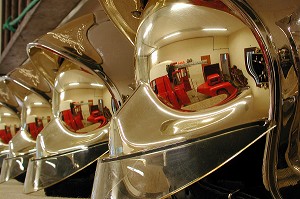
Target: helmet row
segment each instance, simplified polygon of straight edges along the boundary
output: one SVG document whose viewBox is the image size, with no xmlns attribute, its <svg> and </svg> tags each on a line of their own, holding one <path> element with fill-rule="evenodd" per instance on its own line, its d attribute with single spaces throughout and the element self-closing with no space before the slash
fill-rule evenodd
<svg viewBox="0 0 300 199">
<path fill-rule="evenodd" d="M 104 10 L 86 15 L 49 32 L 27 46 L 29 60 L 1 80 L 1 131 L 3 161 L 1 170 L 0 183 L 26 174 L 23 192 L 29 193 L 43 189 L 49 194 L 57 183 L 86 177 L 88 168 L 93 186 L 92 198 L 164 198 L 172 196 L 187 198 L 208 194 L 203 188 L 214 187 L 212 195 L 221 190 L 228 194 L 249 195 L 256 197 L 289 197 L 291 193 L 295 194 L 300 181 L 299 176 L 299 87 L 300 4 L 291 0 L 285 3 L 277 2 L 272 6 L 252 0 L 238 1 L 226 0 L 162 1 L 156 0 L 127 2 L 126 6 L 121 6 L 124 1 L 100 1 Z M 246 151 L 252 150 L 258 157 L 245 166 L 246 171 L 232 180 L 235 170 L 230 170 L 229 178 L 217 173 L 232 163 L 238 165 L 246 162 L 238 159 L 246 154 L 247 158 L 252 157 Z M 226 191 L 228 184 L 217 184 L 214 178 L 229 182 L 235 181 L 241 183 L 233 190 Z M 243 187 L 247 187 L 245 192 L 241 191 Z"/>
</svg>

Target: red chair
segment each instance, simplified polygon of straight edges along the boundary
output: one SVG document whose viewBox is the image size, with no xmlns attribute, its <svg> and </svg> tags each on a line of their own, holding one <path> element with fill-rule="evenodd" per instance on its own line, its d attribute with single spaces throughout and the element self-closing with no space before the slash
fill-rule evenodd
<svg viewBox="0 0 300 199">
<path fill-rule="evenodd" d="M 222 94 L 226 94 L 229 96 L 236 92 L 238 90 L 229 82 L 223 82 L 219 74 L 213 74 L 208 76 L 207 77 L 207 81 L 197 87 L 197 92 L 211 96 L 214 96 Z"/>
<path fill-rule="evenodd" d="M 40 119 L 35 115 L 28 115 L 26 119 L 26 123 L 28 127 L 28 131 L 31 135 L 34 138 L 32 139 L 36 139 L 37 135 L 41 132 L 44 126 L 43 127 L 43 123 L 41 119 Z"/>
<path fill-rule="evenodd" d="M 81 110 L 80 105 L 76 105 L 71 101 L 73 100 L 67 100 L 63 102 L 61 102 L 60 107 L 59 109 L 62 116 L 62 119 L 70 129 L 76 131 L 84 127 L 83 123 L 82 122 L 82 114 Z M 77 108 L 79 110 L 77 113 L 77 111 L 73 111 Z M 74 114 L 72 113 L 74 112 Z"/>
<path fill-rule="evenodd" d="M 90 116 L 87 119 L 87 121 L 94 123 L 101 123 L 101 124 L 98 128 L 102 127 L 107 124 L 108 121 L 107 120 L 103 115 L 101 115 L 99 110 L 96 110 L 92 111 Z"/>
<path fill-rule="evenodd" d="M 10 131 L 10 127 L 6 126 L 6 124 L 4 123 L 0 123 L 0 137 L 3 143 L 8 144 L 11 139 L 12 139 L 12 135 Z"/>
</svg>

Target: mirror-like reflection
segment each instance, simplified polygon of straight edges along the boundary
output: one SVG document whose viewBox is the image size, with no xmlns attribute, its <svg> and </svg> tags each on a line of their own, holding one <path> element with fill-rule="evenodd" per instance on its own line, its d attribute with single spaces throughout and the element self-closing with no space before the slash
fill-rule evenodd
<svg viewBox="0 0 300 199">
<path fill-rule="evenodd" d="M 55 80 L 55 102 L 54 111 L 59 114 L 59 116 L 64 125 L 71 131 L 78 133 L 84 133 L 93 131 L 106 125 L 109 121 L 111 117 L 111 103 L 112 97 L 104 82 L 88 71 L 65 59 L 61 64 L 59 74 Z"/>
<path fill-rule="evenodd" d="M 25 85 L 21 83 L 19 79 L 8 78 L 6 81 L 8 88 L 14 91 L 15 97 L 17 97 L 22 104 L 21 116 L 22 121 L 21 121 L 23 129 L 27 131 L 31 136 L 34 141 L 39 133 L 47 123 L 49 123 L 52 117 L 52 112 L 50 103 L 49 103 L 47 95 L 43 96 L 33 90 L 36 88 L 30 88 Z M 13 71 L 16 73 L 19 71 Z M 15 75 L 13 73 L 11 76 Z"/>
<path fill-rule="evenodd" d="M 268 88 L 267 67 L 263 55 L 260 51 L 259 45 L 249 28 L 244 24 L 228 10 L 225 12 L 214 8 L 194 6 L 189 4 L 179 3 L 168 6 L 162 7 L 144 20 L 137 35 L 137 60 L 138 74 L 142 80 L 149 82 L 160 100 L 166 104 L 178 110 L 185 111 L 199 111 L 207 108 L 224 104 L 234 99 L 243 91 L 250 88 L 255 92 L 260 92 L 261 97 L 268 99 L 269 92 L 259 87 Z M 256 49 L 251 51 L 248 49 Z"/>
<path fill-rule="evenodd" d="M 0 79 L 0 152 L 3 159 L 8 153 L 8 144 L 11 139 L 16 135 L 21 127 L 20 112 L 22 108 L 16 97 L 14 96 L 12 92 L 7 86 L 6 78 L 4 77 Z M 2 165 L 1 163 L 0 168 Z"/>
<path fill-rule="evenodd" d="M 238 155 L 246 148 L 253 144 L 275 127 L 268 122 L 270 107 L 270 66 L 268 62 L 265 47 L 252 26 L 238 14 L 238 10 L 232 10 L 221 1 L 175 1 L 171 0 L 159 1 L 150 1 L 145 9 L 137 32 L 135 45 L 136 75 L 139 84 L 134 93 L 120 110 L 113 118 L 110 126 L 109 155 L 107 159 L 99 160 L 94 185 L 93 198 L 166 198 L 210 174 Z M 168 150 L 173 147 L 178 149 L 177 153 L 173 150 L 174 159 L 179 162 L 177 168 L 171 168 L 174 164 L 168 157 Z M 221 153 L 213 154 L 220 148 L 224 143 L 224 148 Z M 108 184 L 102 182 L 107 178 L 111 179 Z M 198 166 L 197 172 L 203 169 L 201 174 L 193 171 Z M 190 148 L 185 151 L 185 143 Z M 214 149 L 208 149 L 211 143 Z M 195 153 L 190 147 L 196 147 Z M 237 134 L 229 136 L 233 131 Z M 184 163 L 190 164 L 185 168 Z M 214 143 L 218 139 L 220 143 Z"/>
<path fill-rule="evenodd" d="M 44 98 L 49 99 L 47 98 L 52 98 L 52 89 L 51 89 L 49 84 L 44 78 L 36 69 L 33 64 L 28 58 L 22 65 L 22 66 L 17 68 L 11 72 L 9 73 L 9 77 L 15 81 L 35 91 L 44 96 Z"/>
<path fill-rule="evenodd" d="M 11 89 L 8 88 L 6 82 L 5 78 L 1 79 L 0 80 L 0 102 L 3 103 L 14 110 L 16 112 L 21 112 L 22 106 L 21 108 L 20 104 L 17 99 L 14 95 Z"/>
<path fill-rule="evenodd" d="M 38 63 L 38 68 L 45 76 L 50 83 L 54 85 L 54 89 L 53 108 L 55 116 L 59 117 L 61 122 L 63 123 L 68 130 L 77 133 L 85 133 L 93 131 L 106 125 L 110 120 L 112 112 L 112 108 L 118 108 L 118 104 L 113 104 L 117 101 L 112 96 L 111 92 L 101 78 L 97 77 L 94 72 L 89 69 L 80 67 L 79 65 L 46 49 L 42 50 L 38 48 L 30 48 L 30 52 L 34 63 Z"/>
<path fill-rule="evenodd" d="M 11 138 L 8 143 L 8 149 L 6 153 L 5 152 L 6 157 L 3 161 L 0 178 L 0 183 L 6 182 L 10 179 L 15 178 L 19 176 L 24 177 L 20 175 L 25 172 L 27 167 L 27 162 L 29 158 L 33 156 L 35 142 L 33 138 L 26 130 L 26 123 L 23 117 L 24 111 L 24 99 L 29 95 L 33 93 L 33 92 L 30 88 L 7 76 L 6 76 L 4 81 L 5 87 L 8 91 L 11 91 L 12 95 L 9 101 L 13 101 L 13 99 L 20 105 L 14 108 L 22 107 L 21 111 L 21 121 L 19 118 L 19 127 L 15 133 Z M 11 131 L 12 128 L 8 127 L 6 121 L 6 125 L 4 125 L 6 132 Z M 3 113 L 3 115 L 11 116 L 11 113 Z"/>
<path fill-rule="evenodd" d="M 8 108 L 2 105 L 0 107 L 0 138 L 3 143 L 8 144 L 9 142 L 15 134 L 19 131 L 20 127 L 20 119 L 16 113 Z"/>
<path fill-rule="evenodd" d="M 34 67 L 30 61 L 26 60 L 23 65 L 17 68 L 6 75 L 1 83 L 1 86 L 5 92 L 8 99 L 2 102 L 17 110 L 20 115 L 19 126 L 18 132 L 14 135 L 9 143 L 9 147 L 6 153 L 7 157 L 3 160 L 2 171 L 0 177 L 0 183 L 8 181 L 10 179 L 15 178 L 24 181 L 25 173 L 27 168 L 28 160 L 34 155 L 36 142 L 35 141 L 37 136 L 48 122 L 51 118 L 52 113 L 50 103 L 49 105 L 50 96 L 52 92 L 48 83 L 42 77 Z M 11 103 L 15 101 L 17 103 Z M 10 94 L 11 91 L 11 98 Z"/>
<path fill-rule="evenodd" d="M 299 162 L 300 158 L 300 152 L 299 148 L 300 136 L 299 125 L 300 121 L 299 90 L 299 70 L 300 62 L 299 58 L 300 54 L 299 50 L 300 48 L 300 36 L 299 32 L 300 24 L 300 10 L 298 5 L 298 9 L 290 13 L 280 20 L 276 21 L 276 25 L 281 29 L 287 38 L 285 45 L 279 46 L 281 47 L 278 51 L 280 62 L 280 69 L 282 100 L 282 122 L 279 136 L 276 147 L 268 152 L 277 157 L 275 162 L 271 161 L 268 166 L 275 169 L 275 172 L 270 174 L 276 181 L 276 187 L 273 192 L 280 195 L 285 198 L 293 198 L 299 196 L 300 176 L 299 178 L 300 166 Z M 275 185 L 270 183 L 271 187 Z"/>
<path fill-rule="evenodd" d="M 23 114 L 23 118 L 24 116 L 26 117 L 22 119 L 27 122 L 26 123 L 26 129 L 28 133 L 30 133 L 31 137 L 35 140 L 44 127 L 46 125 L 51 121 L 52 117 L 52 113 L 51 106 L 48 101 L 41 97 L 33 93 L 31 94 L 26 96 L 24 100 Z"/>
<path fill-rule="evenodd" d="M 9 153 L 9 143 L 12 139 L 14 137 L 18 134 L 21 127 L 21 122 L 20 117 L 17 112 L 10 107 L 5 101 L 1 101 L 0 104 L 0 171 L 2 170 L 3 162 L 8 155 Z M 11 98 L 10 101 L 12 100 Z"/>
<path fill-rule="evenodd" d="M 108 130 L 113 111 L 117 110 L 121 104 L 121 98 L 118 91 L 110 79 L 103 71 L 101 57 L 99 57 L 99 62 L 95 63 L 91 61 L 90 57 L 78 53 L 76 59 L 70 55 L 72 50 L 68 47 L 62 51 L 66 44 L 60 40 L 54 40 L 51 33 L 29 45 L 29 51 L 31 58 L 38 68 L 53 86 L 52 108 L 54 117 L 38 136 L 36 144 L 36 157 L 30 160 L 25 181 L 25 194 L 43 189 L 50 195 L 58 182 L 67 184 L 85 173 L 94 173 L 95 160 L 107 150 Z M 60 35 L 60 29 L 55 29 L 52 34 Z M 40 43 L 47 43 L 47 46 L 41 46 Z M 56 42 L 58 42 L 57 46 L 51 44 Z M 74 23 L 73 26 L 78 26 L 78 23 Z M 92 176 L 88 181 L 89 182 L 93 180 Z"/>
<path fill-rule="evenodd" d="M 99 1 L 106 12 L 119 30 L 129 39 L 131 43 L 134 43 L 135 38 L 135 34 L 137 30 L 139 23 L 139 19 L 145 6 L 146 2 L 147 1 L 135 0 L 130 1 L 124 0 L 113 0 L 109 1 L 103 0 L 99 0 Z"/>
</svg>

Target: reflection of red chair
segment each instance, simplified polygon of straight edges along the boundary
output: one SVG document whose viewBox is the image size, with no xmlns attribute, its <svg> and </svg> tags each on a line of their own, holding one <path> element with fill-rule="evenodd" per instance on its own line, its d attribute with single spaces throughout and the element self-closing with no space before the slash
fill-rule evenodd
<svg viewBox="0 0 300 199">
<path fill-rule="evenodd" d="M 107 119 L 102 115 L 101 114 L 99 110 L 95 110 L 93 111 L 92 111 L 90 116 L 87 119 L 87 121 L 94 123 L 100 123 L 102 124 L 98 127 L 101 127 L 107 124 Z"/>
<path fill-rule="evenodd" d="M 166 68 L 166 66 L 172 63 L 172 61 L 166 61 L 158 64 L 152 67 L 150 71 L 150 82 L 151 86 L 158 97 L 159 98 L 168 103 L 175 108 L 180 109 L 181 106 L 178 101 L 175 93 L 172 88 L 172 86 L 170 82 Z"/>
<path fill-rule="evenodd" d="M 183 105 L 187 105 L 191 103 L 191 102 L 186 92 L 190 87 L 185 82 L 185 81 L 184 77 L 188 77 L 186 76 L 182 76 L 183 71 L 184 70 L 180 69 L 173 72 L 172 73 L 173 85 L 173 89 L 169 77 L 166 75 L 162 76 L 155 79 L 151 82 L 151 86 L 154 87 L 155 92 L 158 94 L 158 97 L 163 99 L 170 103 L 174 106 L 174 108 L 180 109 Z"/>
<path fill-rule="evenodd" d="M 221 74 L 220 68 L 218 63 L 216 64 L 204 65 L 203 68 L 203 73 L 205 82 L 197 87 L 197 92 L 213 97 L 222 94 L 226 94 L 227 98 L 220 103 L 218 105 L 222 104 L 231 100 L 236 97 L 238 89 L 229 82 L 223 81 Z"/>
<path fill-rule="evenodd" d="M 68 127 L 75 131 L 84 127 L 83 123 L 82 122 L 82 114 L 81 110 L 80 105 L 74 105 L 71 100 L 67 100 L 63 102 L 61 102 L 60 107 L 60 111 L 62 115 L 62 120 L 65 122 Z"/>
<path fill-rule="evenodd" d="M 10 143 L 9 142 L 12 138 L 11 132 L 10 131 L 10 127 L 6 126 L 6 124 L 5 123 L 1 123 L 0 126 L 0 137 L 2 141 L 6 144 Z"/>
<path fill-rule="evenodd" d="M 80 104 L 72 103 L 71 106 L 71 110 L 73 117 L 74 120 L 76 124 L 78 130 L 79 129 L 84 128 L 84 126 L 82 122 L 83 118 L 81 106 Z"/>
<path fill-rule="evenodd" d="M 226 102 L 232 99 L 236 96 L 237 92 L 237 88 L 236 88 L 229 82 L 223 82 L 219 74 L 215 73 L 217 74 L 212 74 L 207 76 L 206 78 L 206 82 L 198 86 L 197 91 L 198 92 L 206 95 L 213 96 L 211 97 L 222 94 L 226 94 L 227 95 Z M 225 102 L 224 100 L 223 104 Z"/>
<path fill-rule="evenodd" d="M 182 72 L 187 69 L 178 69 L 172 73 L 173 82 L 174 90 L 176 94 L 176 95 L 181 103 L 181 104 L 186 105 L 190 104 L 191 102 L 186 92 L 188 88 L 190 91 L 191 89 L 190 84 L 185 83 L 185 77 L 187 77 L 187 76 L 186 72 Z M 185 76 L 182 75 L 185 74 Z"/>
<path fill-rule="evenodd" d="M 179 109 L 181 106 L 178 101 L 175 92 L 173 90 L 169 79 L 168 76 L 164 76 L 156 79 L 153 81 L 155 82 L 158 93 L 159 96 L 165 99 L 171 103 L 174 107 Z"/>
<path fill-rule="evenodd" d="M 43 124 L 42 120 L 35 115 L 29 115 L 28 117 L 27 115 L 26 121 L 27 127 L 28 125 L 28 130 L 31 135 L 35 140 L 37 136 L 40 133 L 43 128 Z"/>
</svg>

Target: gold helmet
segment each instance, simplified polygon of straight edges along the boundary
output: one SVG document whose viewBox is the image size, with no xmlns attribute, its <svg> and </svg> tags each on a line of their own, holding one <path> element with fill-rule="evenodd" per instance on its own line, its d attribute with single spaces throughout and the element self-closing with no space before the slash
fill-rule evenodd
<svg viewBox="0 0 300 199">
<path fill-rule="evenodd" d="M 299 183 L 298 157 L 299 131 L 299 65 L 299 14 L 300 4 L 294 1 L 276 2 L 272 3 L 249 0 L 242 1 L 224 0 L 149 0 L 142 13 L 135 37 L 135 60 L 137 88 L 133 94 L 114 116 L 110 124 L 109 157 L 99 160 L 93 190 L 92 198 L 167 198 L 215 172 L 259 141 L 265 139 L 265 149 L 260 150 L 261 154 L 265 153 L 261 160 L 259 172 L 263 169 L 261 177 L 265 187 L 274 196 L 287 196 L 286 190 L 293 190 Z M 294 180 L 290 181 L 286 180 L 286 176 L 293 176 Z M 284 47 L 288 56 L 281 56 Z M 284 174 L 283 169 L 289 172 Z"/>
</svg>

